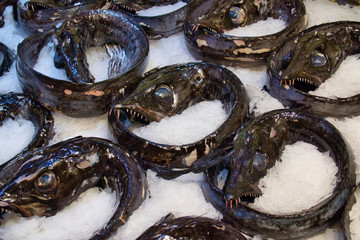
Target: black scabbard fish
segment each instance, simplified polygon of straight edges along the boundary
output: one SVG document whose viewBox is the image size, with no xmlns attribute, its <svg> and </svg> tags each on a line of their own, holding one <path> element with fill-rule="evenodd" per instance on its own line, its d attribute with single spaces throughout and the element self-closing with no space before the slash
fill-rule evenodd
<svg viewBox="0 0 360 240">
<path fill-rule="evenodd" d="M 4 44 L 0 42 L 0 78 L 5 72 L 9 71 L 10 67 L 11 67 L 13 62 L 15 58 L 15 54 Z"/>
<path fill-rule="evenodd" d="M 50 111 L 40 105 L 30 98 L 23 95 L 24 94 L 7 93 L 9 94 L 0 95 L 0 127 L 8 119 L 12 119 L 21 118 L 30 121 L 34 124 L 35 130 L 35 134 L 32 139 L 32 140 L 18 155 L 31 150 L 47 145 L 54 135 L 53 128 L 53 117 Z M 4 164 L 0 164 L 0 170 Z"/>
<path fill-rule="evenodd" d="M 184 217 L 175 218 L 171 214 L 153 226 L 149 228 L 135 240 L 180 240 L 184 239 L 203 240 L 222 239 L 231 240 L 246 240 L 243 234 L 231 225 L 224 222 L 220 220 L 217 220 L 205 217 L 188 216 Z"/>
<path fill-rule="evenodd" d="M 248 97 L 244 87 L 239 79 L 233 73 L 219 65 L 206 63 L 188 63 L 172 65 L 152 70 L 144 75 L 141 82 L 130 96 L 120 101 L 114 99 L 108 118 L 112 131 L 117 139 L 137 158 L 144 168 L 149 168 L 157 172 L 159 176 L 166 178 L 173 178 L 185 173 L 192 171 L 198 172 L 216 163 L 220 158 L 209 162 L 205 158 L 232 137 L 247 117 L 248 109 Z M 172 145 L 156 143 L 142 138 L 134 134 L 130 129 L 148 124 L 153 121 L 159 121 L 164 117 L 179 114 L 188 107 L 201 101 L 212 100 L 220 100 L 228 116 L 226 120 L 213 132 L 196 142 L 183 145 Z"/>
<path fill-rule="evenodd" d="M 307 238 L 322 231 L 334 222 L 340 219 L 342 212 L 355 184 L 355 172 L 352 154 L 343 138 L 336 128 L 324 119 L 320 117 L 297 111 L 287 110 L 276 110 L 264 114 L 246 122 L 238 132 L 233 142 L 233 148 L 225 161 L 218 165 L 208 169 L 205 173 L 205 183 L 203 187 L 203 192 L 207 201 L 211 202 L 224 216 L 223 220 L 231 224 L 241 231 L 251 235 L 260 235 L 265 238 L 282 239 L 290 239 Z M 258 184 L 260 179 L 267 174 L 267 170 L 273 166 L 279 159 L 286 144 L 292 144 L 298 141 L 303 141 L 314 145 L 322 152 L 329 152 L 338 168 L 336 185 L 332 194 L 311 208 L 290 214 L 278 215 L 265 213 L 251 208 L 248 204 L 254 201 L 254 199 L 262 194 Z M 223 171 L 228 172 L 224 188 L 221 188 L 218 182 L 218 176 L 222 176 Z"/>
<path fill-rule="evenodd" d="M 184 25 L 184 30 L 187 46 L 190 51 L 196 58 L 227 65 L 250 67 L 256 65 L 264 65 L 269 54 L 282 43 L 285 39 L 296 34 L 304 29 L 306 25 L 306 14 L 305 7 L 301 1 L 297 0 L 262 0 L 258 1 L 250 0 L 240 1 L 236 0 L 228 1 L 222 0 L 218 1 L 212 0 L 195 0 L 189 3 L 189 8 Z M 263 20 L 269 17 L 286 21 L 287 27 L 281 31 L 274 34 L 252 37 L 231 36 L 224 34 L 224 31 L 253 24 L 258 21 Z"/>
<path fill-rule="evenodd" d="M 168 37 L 174 34 L 183 30 L 183 26 L 188 6 L 187 4 L 178 9 L 171 12 L 158 15 L 150 16 L 143 16 L 137 12 L 148 9 L 153 7 L 166 6 L 170 5 L 175 4 L 181 1 L 187 3 L 191 0 L 162 0 L 158 1 L 144 0 L 117 0 L 112 3 L 111 9 L 123 12 L 131 17 L 140 24 L 146 32 L 150 39 L 159 39 L 164 37 Z"/>
<path fill-rule="evenodd" d="M 340 21 L 314 26 L 285 41 L 282 46 L 272 53 L 268 61 L 268 73 L 270 80 L 270 86 L 269 93 L 280 101 L 286 106 L 294 108 L 300 108 L 304 111 L 323 116 L 343 117 L 356 115 L 360 115 L 360 94 L 344 98 L 331 98 L 313 95 L 308 92 L 314 90 L 328 79 L 335 72 L 346 57 L 352 55 L 360 53 L 360 22 Z"/>
<path fill-rule="evenodd" d="M 5 166 L 0 173 L 0 208 L 17 213 L 25 217 L 36 216 L 52 216 L 75 200 L 81 193 L 92 187 L 109 188 L 116 193 L 118 204 L 112 217 L 103 228 L 97 231 L 90 239 L 106 239 L 112 232 L 125 223 L 134 210 L 138 208 L 147 195 L 147 184 L 144 172 L 134 158 L 119 146 L 107 140 L 96 138 L 88 138 L 76 137 L 50 146 L 27 152 Z"/>
<path fill-rule="evenodd" d="M 51 31 L 32 35 L 19 44 L 17 51 L 18 59 L 16 63 L 17 72 L 23 91 L 44 106 L 53 111 L 74 117 L 91 117 L 103 114 L 109 110 L 111 103 L 111 98 L 113 94 L 125 96 L 135 88 L 140 81 L 138 77 L 143 71 L 146 65 L 149 48 L 149 43 L 146 35 L 142 28 L 134 21 L 122 14 L 106 10 L 95 10 L 87 12 L 82 12 L 65 25 L 59 33 L 59 51 L 63 53 L 63 62 L 68 66 L 70 74 L 74 76 L 80 83 L 52 78 L 33 69 L 42 49 L 53 40 L 55 34 Z M 108 79 L 90 84 L 88 77 L 88 69 L 86 60 L 84 56 L 86 47 L 93 43 L 113 44 L 117 46 L 123 54 L 121 65 L 116 65 L 115 70 L 116 74 Z M 74 22 L 78 20 L 82 22 L 77 26 Z M 95 42 L 97 38 L 100 41 Z"/>
</svg>

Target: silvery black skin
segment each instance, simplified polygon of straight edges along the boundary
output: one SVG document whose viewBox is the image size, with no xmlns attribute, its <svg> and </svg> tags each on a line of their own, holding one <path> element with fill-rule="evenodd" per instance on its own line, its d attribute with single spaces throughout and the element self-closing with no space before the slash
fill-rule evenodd
<svg viewBox="0 0 360 240">
<path fill-rule="evenodd" d="M 246 122 L 239 131 L 233 141 L 233 149 L 228 155 L 225 161 L 205 171 L 205 181 L 202 189 L 206 200 L 212 203 L 224 216 L 223 220 L 231 224 L 241 231 L 253 236 L 259 234 L 264 238 L 285 239 L 292 239 L 307 238 L 324 230 L 331 224 L 340 219 L 345 205 L 355 185 L 355 168 L 352 153 L 345 141 L 337 129 L 323 118 L 298 111 L 290 110 L 274 110 Z M 338 167 L 337 182 L 332 195 L 308 209 L 291 214 L 283 215 L 270 214 L 252 209 L 249 205 L 254 199 L 262 194 L 258 185 L 260 178 L 266 175 L 266 171 L 270 168 L 279 160 L 285 145 L 294 143 L 298 141 L 303 141 L 315 145 L 322 152 L 328 152 Z M 224 168 L 229 172 L 223 189 L 218 188 L 217 177 Z"/>
<path fill-rule="evenodd" d="M 37 32 L 43 32 L 55 29 L 58 26 L 68 18 L 72 16 L 77 12 L 81 10 L 86 10 L 108 8 L 112 5 L 108 0 L 64 0 L 59 1 L 49 0 L 30 0 L 23 4 L 19 1 L 13 1 L 16 2 L 16 9 L 14 9 L 14 16 L 23 30 L 29 34 L 33 34 Z"/>
<path fill-rule="evenodd" d="M 106 239 L 114 230 L 123 225 L 134 210 L 138 208 L 147 195 L 147 184 L 144 171 L 129 153 L 116 144 L 104 139 L 76 137 L 53 145 L 26 152 L 4 166 L 0 174 L 0 208 L 17 213 L 25 217 L 36 216 L 52 216 L 75 200 L 83 192 L 92 187 L 107 188 L 115 192 L 118 203 L 116 210 L 111 218 L 104 227 L 96 232 L 90 239 Z"/>
<path fill-rule="evenodd" d="M 92 6 L 96 8 L 99 8 L 105 4 L 106 0 L 58 0 L 60 1 L 52 0 L 30 0 L 23 4 L 17 0 L 2 0 L 0 3 L 0 27 L 3 27 L 5 23 L 4 21 L 3 12 L 7 6 L 13 6 L 14 19 L 19 21 L 20 26 L 27 32 L 31 34 L 40 31 L 47 31 L 53 29 L 60 23 L 70 16 L 76 11 L 83 5 Z"/>
<path fill-rule="evenodd" d="M 356 240 L 352 238 L 352 235 L 350 229 L 350 225 L 351 221 L 350 216 L 350 212 L 355 204 L 359 204 L 359 199 L 355 197 L 357 196 L 354 194 L 358 194 L 360 190 L 360 185 L 357 185 L 357 187 L 353 189 L 353 191 L 349 198 L 342 215 L 341 224 L 343 232 L 344 240 Z"/>
<path fill-rule="evenodd" d="M 206 217 L 190 216 L 176 218 L 171 214 L 170 214 L 154 225 L 149 228 L 136 239 L 139 240 L 158 240 L 162 239 L 175 240 L 187 239 L 216 240 L 220 239 L 235 240 L 247 240 L 242 233 L 232 226 L 220 220 L 211 219 Z"/>
<path fill-rule="evenodd" d="M 150 38 L 154 39 L 158 39 L 163 37 L 167 37 L 175 33 L 182 31 L 183 25 L 187 10 L 187 5 L 173 12 L 156 16 L 141 16 L 136 14 L 136 11 L 147 9 L 156 6 L 162 6 L 172 4 L 174 4 L 180 0 L 146 1 L 104 0 L 64 0 L 60 1 L 48 0 L 30 0 L 23 5 L 20 1 L 14 0 L 7 0 L 0 3 L 0 24 L 4 25 L 2 14 L 4 8 L 9 5 L 14 5 L 15 18 L 26 32 L 31 33 L 48 31 L 56 28 L 61 23 L 78 12 L 79 11 L 101 9 L 105 9 L 119 11 L 128 15 L 139 23 L 144 29 Z M 184 2 L 188 2 L 190 0 L 184 0 Z"/>
<path fill-rule="evenodd" d="M 15 58 L 15 54 L 4 44 L 0 42 L 0 78 L 5 72 L 9 71 L 10 68 Z"/>
<path fill-rule="evenodd" d="M 164 6 L 176 3 L 180 1 L 180 0 L 162 0 L 158 1 L 144 0 L 114 0 L 111 8 L 117 11 L 121 11 L 134 19 L 141 25 L 148 35 L 149 39 L 159 39 L 164 37 L 168 37 L 174 34 L 183 30 L 183 26 L 187 10 L 188 10 L 188 4 L 172 12 L 164 14 L 152 16 L 142 16 L 137 13 L 139 11 L 148 9 L 152 7 L 160 6 Z M 186 3 L 190 2 L 190 0 L 181 0 L 182 1 Z"/>
<path fill-rule="evenodd" d="M 275 51 L 270 56 L 268 60 L 269 92 L 272 96 L 280 100 L 285 106 L 293 108 L 298 108 L 304 111 L 322 116 L 341 117 L 359 115 L 360 111 L 359 105 L 360 101 L 360 94 L 343 98 L 330 98 L 313 95 L 308 92 L 314 90 L 327 80 L 338 68 L 347 56 L 360 53 L 360 22 L 340 21 L 338 22 L 326 23 L 312 27 L 287 40 Z"/>
<path fill-rule="evenodd" d="M 146 169 L 150 168 L 163 178 L 173 178 L 191 171 L 198 172 L 222 160 L 219 158 L 208 161 L 206 156 L 215 154 L 217 148 L 224 145 L 227 141 L 232 139 L 235 133 L 248 116 L 248 96 L 242 83 L 233 73 L 219 65 L 206 63 L 187 63 L 185 64 L 177 64 L 151 70 L 144 75 L 141 82 L 131 95 L 121 100 L 114 99 L 108 118 L 112 131 L 118 142 L 125 146 Z M 188 107 L 202 101 L 220 99 L 228 116 L 224 123 L 217 129 L 199 141 L 179 146 L 175 145 L 159 144 L 142 138 L 134 134 L 130 129 L 146 125 L 153 121 L 159 121 L 164 117 L 179 114 Z M 224 150 L 219 150 L 222 154 Z"/>
<path fill-rule="evenodd" d="M 27 38 L 19 44 L 17 49 L 18 59 L 16 63 L 18 77 L 23 91 L 48 109 L 73 117 L 91 117 L 103 114 L 109 110 L 111 103 L 111 98 L 114 94 L 125 96 L 132 92 L 140 81 L 138 77 L 143 71 L 146 65 L 149 48 L 149 44 L 146 34 L 138 24 L 124 15 L 116 12 L 105 10 L 94 10 L 82 12 L 68 21 L 61 30 L 57 31 L 59 42 L 59 51 L 65 66 L 67 66 L 69 75 L 74 77 L 78 83 L 49 77 L 33 69 L 39 56 L 40 50 L 53 39 L 55 33 L 51 31 L 44 33 L 38 33 Z M 121 67 L 122 73 L 101 82 L 90 83 L 86 59 L 84 59 L 84 52 L 86 48 L 93 44 L 102 44 L 110 43 L 118 45 L 124 50 L 126 58 Z M 66 44 L 66 39 L 72 40 L 70 45 Z M 83 21 L 77 25 L 73 23 L 79 20 Z M 80 34 L 75 35 L 74 31 Z"/>
<path fill-rule="evenodd" d="M 27 120 L 33 122 L 35 129 L 35 134 L 32 140 L 18 155 L 31 150 L 47 145 L 54 135 L 53 126 L 53 118 L 52 113 L 45 108 L 40 105 L 30 98 L 21 94 L 12 93 L 8 93 L 0 96 L 0 127 L 6 119 L 15 119 L 16 117 L 20 117 Z M 4 164 L 0 166 L 0 170 L 4 165 Z"/>
<path fill-rule="evenodd" d="M 264 0 L 258 1 L 250 0 L 240 1 L 234 0 L 230 1 L 200 0 L 195 0 L 189 3 L 189 10 L 186 17 L 184 25 L 184 30 L 187 46 L 194 57 L 208 61 L 226 65 L 234 66 L 251 67 L 258 65 L 265 65 L 267 57 L 274 50 L 285 40 L 306 28 L 306 13 L 304 3 L 300 0 Z M 287 22 L 287 27 L 281 31 L 274 34 L 252 37 L 231 36 L 224 34 L 224 30 L 230 30 L 239 27 L 247 26 L 259 21 L 264 20 L 269 17 L 276 19 L 282 19 Z"/>
</svg>

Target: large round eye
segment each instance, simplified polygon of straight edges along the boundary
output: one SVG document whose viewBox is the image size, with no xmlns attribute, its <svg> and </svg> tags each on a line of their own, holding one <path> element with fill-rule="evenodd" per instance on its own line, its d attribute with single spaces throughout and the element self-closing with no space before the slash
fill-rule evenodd
<svg viewBox="0 0 360 240">
<path fill-rule="evenodd" d="M 237 6 L 231 6 L 229 10 L 229 16 L 233 24 L 238 25 L 243 24 L 245 21 L 246 17 L 246 13 L 244 9 L 244 8 Z"/>
<path fill-rule="evenodd" d="M 38 190 L 42 193 L 46 193 L 51 191 L 57 187 L 57 179 L 55 173 L 51 172 L 46 172 L 44 173 L 36 179 L 35 185 Z"/>
<path fill-rule="evenodd" d="M 263 171 L 265 170 L 267 166 L 266 157 L 261 153 L 257 151 L 253 157 L 253 167 L 258 171 Z"/>
<path fill-rule="evenodd" d="M 312 56 L 312 64 L 316 67 L 320 67 L 324 66 L 327 62 L 327 58 L 325 54 L 319 51 L 316 51 Z"/>
<path fill-rule="evenodd" d="M 167 85 L 166 84 L 162 84 L 158 86 L 157 86 L 154 92 L 155 95 L 157 99 L 163 102 L 170 103 L 170 105 L 173 101 L 173 92 L 171 88 Z"/>
</svg>

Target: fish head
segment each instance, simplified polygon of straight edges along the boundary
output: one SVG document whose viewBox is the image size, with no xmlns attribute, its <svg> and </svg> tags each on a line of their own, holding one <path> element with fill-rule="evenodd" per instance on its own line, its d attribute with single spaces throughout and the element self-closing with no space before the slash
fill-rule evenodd
<svg viewBox="0 0 360 240">
<path fill-rule="evenodd" d="M 4 168 L 0 176 L 1 181 L 0 192 L 0 208 L 14 212 L 26 217 L 37 215 L 40 216 L 52 216 L 76 199 L 82 192 L 96 184 L 103 173 L 103 166 L 96 153 L 84 154 L 79 155 L 79 152 L 74 152 L 74 154 L 65 156 L 52 153 L 42 155 L 41 153 L 29 156 L 20 167 L 11 176 L 4 180 L 11 170 L 11 166 Z"/>
<path fill-rule="evenodd" d="M 240 130 L 234 138 L 233 147 L 229 163 L 229 171 L 224 190 L 224 197 L 227 204 L 228 205 L 232 206 L 234 201 L 237 204 L 241 203 L 242 204 L 253 203 L 256 198 L 262 195 L 262 192 L 259 186 L 259 180 L 266 175 L 268 170 L 272 167 L 282 151 L 287 130 L 286 122 L 279 119 L 274 119 L 267 122 L 263 121 L 255 127 L 251 123 Z"/>
<path fill-rule="evenodd" d="M 346 55 L 342 42 L 349 42 L 348 35 L 339 33 L 335 34 L 331 34 L 324 31 L 319 31 L 312 34 L 306 34 L 294 40 L 296 46 L 293 51 L 284 57 L 283 62 L 283 70 L 281 74 L 281 85 L 288 85 L 293 86 L 298 89 L 305 92 L 313 91 L 328 79 L 337 69 L 346 56 Z"/>
<path fill-rule="evenodd" d="M 252 24 L 262 18 L 266 18 L 266 14 L 269 10 L 269 2 L 272 1 L 262 0 L 255 1 L 251 0 L 237 0 L 227 1 L 224 0 L 220 1 L 213 1 L 212 7 L 207 11 L 207 13 L 198 20 L 198 24 L 204 28 L 208 29 L 213 32 L 220 33 L 224 33 L 224 31 L 234 29 L 232 28 L 241 27 Z"/>
<path fill-rule="evenodd" d="M 147 73 L 141 82 L 131 95 L 115 103 L 113 108 L 122 122 L 148 124 L 153 121 L 159 122 L 162 118 L 172 116 L 181 112 L 190 106 L 198 102 L 202 99 L 202 93 L 205 89 L 208 73 L 204 67 L 193 64 L 188 64 L 184 67 L 173 67 L 160 69 L 156 69 Z"/>
</svg>

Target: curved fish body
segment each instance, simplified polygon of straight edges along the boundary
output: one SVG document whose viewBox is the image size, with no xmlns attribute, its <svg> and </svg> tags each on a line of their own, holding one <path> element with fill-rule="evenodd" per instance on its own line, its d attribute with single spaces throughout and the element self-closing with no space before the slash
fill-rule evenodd
<svg viewBox="0 0 360 240">
<path fill-rule="evenodd" d="M 9 71 L 10 68 L 15 58 L 15 54 L 5 45 L 2 43 L 0 43 L 0 78 L 5 72 Z"/>
<path fill-rule="evenodd" d="M 130 96 L 120 101 L 114 100 L 113 105 L 108 118 L 115 136 L 140 162 L 144 167 L 152 169 L 165 178 L 173 178 L 191 171 L 200 171 L 214 164 L 219 158 L 211 162 L 205 158 L 232 137 L 247 117 L 248 109 L 248 96 L 240 80 L 230 71 L 218 65 L 205 63 L 189 63 L 169 66 L 152 70 L 144 75 L 141 82 Z M 180 113 L 188 107 L 201 101 L 220 99 L 228 116 L 224 123 L 213 132 L 199 141 L 179 146 L 155 143 L 137 136 L 129 129 L 148 124 L 152 121 L 158 121 L 167 116 L 169 117 Z"/>
<path fill-rule="evenodd" d="M 148 9 L 152 7 L 165 6 L 169 5 L 174 4 L 181 1 L 187 3 L 191 0 L 163 0 L 159 1 L 143 0 L 138 0 L 134 1 L 128 0 L 118 0 L 114 1 L 111 8 L 115 10 L 119 10 L 128 15 L 140 24 L 151 39 L 158 39 L 172 35 L 183 30 L 183 26 L 186 15 L 188 9 L 187 5 L 184 6 L 172 12 L 159 15 L 151 16 L 142 16 L 137 13 L 139 11 Z"/>
<path fill-rule="evenodd" d="M 276 110 L 264 114 L 246 122 L 241 128 L 234 139 L 233 150 L 229 153 L 227 161 L 206 171 L 206 180 L 203 190 L 206 199 L 212 203 L 224 216 L 223 220 L 232 224 L 241 231 L 251 235 L 259 234 L 266 238 L 283 239 L 291 239 L 306 238 L 322 231 L 332 223 L 338 220 L 355 184 L 355 176 L 353 158 L 344 140 L 335 127 L 322 118 L 297 111 L 287 110 Z M 254 199 L 262 194 L 258 185 L 259 181 L 279 159 L 285 145 L 294 143 L 298 141 L 303 141 L 315 145 L 322 152 L 328 152 L 335 162 L 338 168 L 337 177 L 337 183 L 331 196 L 310 208 L 296 213 L 284 215 L 274 215 L 260 212 L 251 208 L 247 204 L 254 201 Z M 220 189 L 217 184 L 217 177 L 222 170 L 227 170 L 228 173 L 224 188 Z"/>
<path fill-rule="evenodd" d="M 278 99 L 287 106 L 300 108 L 304 111 L 323 116 L 327 116 L 342 117 L 360 114 L 360 94 L 346 98 L 329 98 L 312 95 L 307 92 L 314 90 L 328 79 L 338 68 L 344 59 L 348 56 L 360 53 L 360 22 L 341 21 L 339 22 L 327 23 L 312 27 L 287 40 L 280 48 L 273 52 L 269 58 L 268 67 L 268 73 L 270 77 L 270 94 Z"/>
<path fill-rule="evenodd" d="M 223 0 L 219 1 L 209 0 L 194 0 L 190 4 L 184 25 L 184 30 L 187 46 L 191 53 L 197 58 L 212 62 L 228 65 L 250 67 L 256 65 L 264 65 L 269 54 L 276 48 L 286 39 L 296 34 L 305 28 L 306 24 L 306 14 L 305 7 L 301 1 L 295 0 L 266 0 L 256 1 L 252 0 L 240 1 L 227 1 Z M 256 37 L 250 37 L 232 36 L 224 34 L 224 31 L 246 26 L 270 17 L 277 19 L 282 19 L 287 22 L 287 27 L 278 33 Z"/>
<path fill-rule="evenodd" d="M 43 32 L 51 30 L 57 27 L 68 18 L 74 15 L 80 9 L 98 9 L 112 5 L 105 0 L 63 0 L 59 1 L 55 0 L 29 0 L 23 4 L 19 1 L 17 1 L 17 5 L 16 17 L 21 27 L 27 32 L 31 34 L 38 32 Z"/>
<path fill-rule="evenodd" d="M 13 6 L 13 9 L 15 9 L 17 1 L 18 0 L 3 0 L 1 1 L 0 2 L 0 28 L 1 28 L 5 25 L 3 13 L 6 7 L 9 6 Z"/>
<path fill-rule="evenodd" d="M 52 216 L 75 200 L 81 193 L 92 187 L 109 188 L 115 192 L 119 203 L 115 212 L 107 224 L 90 239 L 105 239 L 113 231 L 125 223 L 128 217 L 141 203 L 147 195 L 147 187 L 146 180 L 143 170 L 131 156 L 117 145 L 103 139 L 77 137 L 54 145 L 25 153 L 5 166 L 0 173 L 0 208 L 15 212 L 25 217 L 36 216 Z"/>
<path fill-rule="evenodd" d="M 46 145 L 53 136 L 54 135 L 53 128 L 53 118 L 51 112 L 44 108 L 33 100 L 32 99 L 21 94 L 7 93 L 9 94 L 0 95 L 0 127 L 6 119 L 15 119 L 17 116 L 30 121 L 35 125 L 35 134 L 31 142 L 17 155 Z M 3 164 L 0 168 L 3 167 Z"/>
<path fill-rule="evenodd" d="M 93 21 L 88 22 L 89 25 L 96 26 L 102 24 L 97 24 L 96 19 L 99 20 L 103 18 L 111 20 L 112 27 L 106 28 L 99 27 L 98 34 L 102 34 L 101 30 L 107 29 L 111 31 L 101 36 L 101 39 L 106 39 L 108 34 L 112 34 L 111 38 L 115 40 L 111 43 L 120 46 L 126 57 L 121 61 L 123 66 L 115 68 L 116 74 L 108 79 L 90 84 L 80 84 L 70 81 L 52 78 L 34 70 L 34 67 L 42 49 L 53 40 L 53 31 L 31 35 L 18 45 L 16 67 L 18 77 L 23 91 L 48 109 L 73 117 L 91 117 L 98 116 L 107 112 L 110 108 L 112 95 L 119 94 L 126 96 L 136 87 L 140 80 L 138 76 L 142 73 L 146 65 L 149 48 L 149 43 L 145 33 L 138 24 L 124 15 L 110 11 L 102 10 L 81 13 L 81 16 L 86 19 L 93 17 Z M 83 56 L 84 49 L 80 49 L 85 44 L 81 41 L 79 46 L 76 40 L 71 40 L 74 44 L 70 46 L 64 46 L 62 49 L 70 66 L 72 75 L 76 75 L 80 71 L 75 67 L 78 65 L 87 65 L 84 59 L 76 59 L 77 53 Z M 88 81 L 86 74 L 75 76 L 86 82 Z M 71 38 L 76 36 L 65 32 L 63 37 L 68 36 Z M 117 71 L 119 68 L 122 72 Z M 86 14 L 85 18 L 82 14 Z"/>
<path fill-rule="evenodd" d="M 132 32 L 132 29 L 127 26 L 122 27 L 121 19 L 122 21 L 121 14 L 106 10 L 86 11 L 78 14 L 64 22 L 60 28 L 56 30 L 55 37 L 58 43 L 57 48 L 65 67 L 66 72 L 69 78 L 76 83 L 93 83 L 94 79 L 89 70 L 85 55 L 86 49 L 92 46 L 102 46 L 108 44 L 121 44 L 120 48 L 124 48 L 125 53 L 121 67 L 124 72 L 130 67 L 132 66 L 132 61 L 136 58 L 135 54 L 141 53 L 141 49 L 136 49 L 136 44 L 127 39 L 128 35 L 134 35 L 138 34 L 136 31 Z"/>
<path fill-rule="evenodd" d="M 191 216 L 175 218 L 171 215 L 164 219 L 153 226 L 147 229 L 142 235 L 137 238 L 137 240 L 172 240 L 191 239 L 212 240 L 216 239 L 239 240 L 247 240 L 239 231 L 229 224 L 222 221 L 204 217 L 199 217 Z"/>
</svg>

